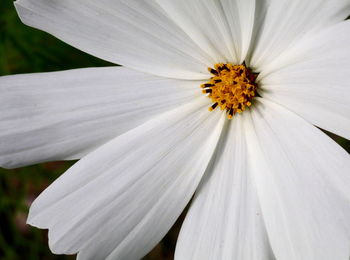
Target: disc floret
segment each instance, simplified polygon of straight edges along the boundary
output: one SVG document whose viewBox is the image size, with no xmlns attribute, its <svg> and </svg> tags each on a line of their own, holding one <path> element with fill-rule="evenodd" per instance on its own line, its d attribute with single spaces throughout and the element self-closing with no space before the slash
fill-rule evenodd
<svg viewBox="0 0 350 260">
<path fill-rule="evenodd" d="M 214 68 L 208 68 L 209 72 L 213 75 L 208 82 L 202 85 L 203 93 L 206 93 L 213 103 L 209 110 L 212 111 L 218 107 L 222 110 L 226 110 L 228 114 L 228 118 L 230 119 L 237 113 L 241 113 L 252 105 L 252 100 L 257 94 L 256 75 L 248 68 L 244 64 L 236 65 L 220 63 L 215 65 Z"/>
</svg>

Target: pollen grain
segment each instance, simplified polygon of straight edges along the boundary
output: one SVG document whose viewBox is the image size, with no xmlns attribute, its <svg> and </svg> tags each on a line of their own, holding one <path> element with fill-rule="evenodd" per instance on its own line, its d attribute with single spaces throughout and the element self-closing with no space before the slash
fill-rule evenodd
<svg viewBox="0 0 350 260">
<path fill-rule="evenodd" d="M 222 110 L 226 110 L 228 119 L 230 119 L 237 113 L 241 113 L 252 105 L 252 100 L 257 94 L 257 85 L 255 82 L 257 75 L 243 64 L 239 65 L 225 64 L 221 63 L 214 66 L 214 68 L 208 68 L 209 72 L 213 75 L 207 83 L 201 85 L 203 94 L 207 94 L 213 103 L 211 107 L 209 107 L 209 111 L 212 111 L 218 107 Z"/>
</svg>

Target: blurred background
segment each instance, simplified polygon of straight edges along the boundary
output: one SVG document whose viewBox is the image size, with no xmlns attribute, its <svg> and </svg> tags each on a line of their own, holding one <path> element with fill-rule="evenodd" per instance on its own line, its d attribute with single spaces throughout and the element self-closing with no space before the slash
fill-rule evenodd
<svg viewBox="0 0 350 260">
<path fill-rule="evenodd" d="M 0 168 L 0 260 L 54 260 L 75 259 L 75 257 L 54 255 L 49 251 L 47 241 L 47 231 L 34 228 L 25 224 L 29 207 L 32 201 L 51 183 L 61 174 L 67 170 L 74 162 L 53 162 L 12 170 L 7 170 Z M 69 46 L 48 34 L 24 25 L 20 21 L 15 11 L 12 0 L 0 0 L 0 76 L 21 73 L 46 72 L 78 68 L 102 66 L 111 66 L 112 64 L 100 60 Z M 181 221 L 176 225 L 163 240 L 144 260 L 154 260 L 159 259 L 172 260 L 176 241 Z"/>
<path fill-rule="evenodd" d="M 75 259 L 75 256 L 60 256 L 54 255 L 49 251 L 47 243 L 47 231 L 34 228 L 25 224 L 29 207 L 32 201 L 51 183 L 62 173 L 70 167 L 74 162 L 53 162 L 12 170 L 0 169 L 0 260 L 51 260 Z M 87 67 L 106 66 L 112 65 L 75 49 L 45 33 L 26 26 L 21 23 L 14 9 L 12 0 L 1 0 L 0 7 L 0 76 L 22 73 L 45 72 Z M 165 260 L 173 259 L 173 254 L 177 237 L 183 217 L 182 216 L 164 239 L 144 260 L 160 259 Z M 349 152 L 350 148 L 350 142 L 336 136 L 330 135 Z"/>
</svg>

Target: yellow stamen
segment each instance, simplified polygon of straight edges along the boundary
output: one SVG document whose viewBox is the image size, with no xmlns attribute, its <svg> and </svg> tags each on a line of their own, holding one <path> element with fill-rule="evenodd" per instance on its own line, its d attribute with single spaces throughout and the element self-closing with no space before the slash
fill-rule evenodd
<svg viewBox="0 0 350 260">
<path fill-rule="evenodd" d="M 230 119 L 237 113 L 241 113 L 252 105 L 252 99 L 257 95 L 256 74 L 252 73 L 252 71 L 244 65 L 239 65 L 225 64 L 217 64 L 212 68 L 207 69 L 214 76 L 206 83 L 201 86 L 203 94 L 208 94 L 208 97 L 212 100 L 213 104 L 209 109 L 209 111 L 213 111 L 216 107 L 220 107 L 221 110 L 226 110 L 228 114 L 228 119 Z"/>
</svg>

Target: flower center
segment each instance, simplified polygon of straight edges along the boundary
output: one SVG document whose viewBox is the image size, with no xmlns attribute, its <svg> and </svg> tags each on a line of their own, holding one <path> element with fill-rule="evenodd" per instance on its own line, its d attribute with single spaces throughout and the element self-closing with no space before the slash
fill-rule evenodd
<svg viewBox="0 0 350 260">
<path fill-rule="evenodd" d="M 213 104 L 208 110 L 211 111 L 220 106 L 221 110 L 226 110 L 228 114 L 228 118 L 231 119 L 236 113 L 240 113 L 242 112 L 252 105 L 252 100 L 257 94 L 257 85 L 255 82 L 257 75 L 244 65 L 220 64 L 216 64 L 213 68 L 209 68 L 209 72 L 213 75 L 208 82 L 202 85 L 203 93 L 208 94 L 208 97 L 212 100 Z"/>
</svg>

